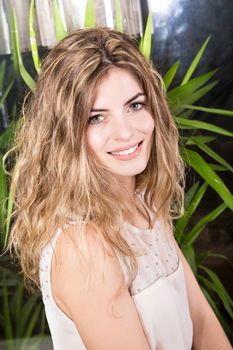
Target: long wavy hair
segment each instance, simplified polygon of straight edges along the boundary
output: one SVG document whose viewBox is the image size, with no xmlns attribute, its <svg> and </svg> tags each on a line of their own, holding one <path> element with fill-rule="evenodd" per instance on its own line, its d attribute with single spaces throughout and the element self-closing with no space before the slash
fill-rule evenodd
<svg viewBox="0 0 233 350">
<path fill-rule="evenodd" d="M 116 176 L 100 163 L 86 143 L 85 136 L 90 114 L 96 95 L 96 87 L 100 78 L 111 68 L 120 67 L 129 70 L 140 83 L 147 97 L 147 105 L 155 124 L 149 161 L 144 171 L 136 176 L 136 191 L 143 192 L 146 205 L 166 222 L 170 222 L 183 211 L 183 164 L 178 151 L 178 131 L 168 107 L 161 78 L 151 62 L 146 60 L 138 48 L 137 41 L 128 34 L 105 28 L 80 29 L 73 32 L 55 46 L 44 61 L 38 79 L 35 91 L 28 96 L 24 103 L 20 125 L 13 149 L 16 162 L 12 175 L 12 185 L 15 190 L 13 221 L 9 245 L 16 253 L 21 265 L 26 281 L 30 285 L 39 286 L 39 261 L 42 248 L 50 241 L 56 229 L 72 221 L 79 224 L 80 257 L 86 258 L 81 244 L 85 242 L 85 225 L 89 225 L 96 230 L 105 247 L 129 257 L 132 275 L 129 284 L 135 276 L 136 264 L 135 253 L 125 240 L 121 232 L 122 224 L 131 209 L 122 197 L 122 186 Z"/>
</svg>

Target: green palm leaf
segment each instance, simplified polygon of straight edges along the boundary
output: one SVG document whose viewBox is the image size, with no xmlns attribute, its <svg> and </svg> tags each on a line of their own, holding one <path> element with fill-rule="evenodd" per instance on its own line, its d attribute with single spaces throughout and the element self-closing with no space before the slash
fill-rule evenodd
<svg viewBox="0 0 233 350">
<path fill-rule="evenodd" d="M 194 197 L 197 190 L 199 186 L 199 181 L 197 181 L 197 182 L 193 184 L 185 194 L 185 198 L 184 203 L 185 210 L 187 209 Z"/>
<path fill-rule="evenodd" d="M 36 305 L 35 309 L 34 309 L 30 319 L 30 323 L 29 321 L 28 326 L 25 333 L 25 338 L 30 337 L 36 325 L 37 320 L 38 322 L 40 311 L 41 311 L 41 307 L 42 307 L 41 303 L 40 303 Z"/>
<path fill-rule="evenodd" d="M 65 25 L 61 16 L 57 0 L 53 0 L 53 8 L 54 20 L 55 28 L 56 40 L 59 41 L 63 39 L 67 34 L 67 32 L 65 26 Z"/>
<path fill-rule="evenodd" d="M 29 15 L 29 33 L 30 43 L 32 55 L 33 60 L 35 69 L 37 69 L 36 70 L 38 74 L 40 70 L 40 60 L 39 56 L 38 51 L 36 40 L 36 34 L 34 28 L 34 12 L 35 0 L 31 0 Z"/>
<path fill-rule="evenodd" d="M 207 145 L 201 142 L 200 140 L 196 139 L 194 140 L 191 136 L 191 140 L 193 140 L 194 141 L 194 145 L 195 144 L 203 151 L 215 160 L 224 167 L 230 171 L 233 172 L 233 167 L 219 155 L 215 152 Z"/>
<path fill-rule="evenodd" d="M 208 280 L 208 279 L 202 276 L 198 276 L 198 280 L 201 285 L 201 288 L 204 295 L 212 308 L 224 329 L 226 333 L 226 334 L 230 335 L 231 333 L 231 328 L 228 323 L 222 315 L 220 311 L 219 312 L 218 304 L 217 304 L 214 296 L 210 295 L 210 292 L 213 290 L 212 285 Z"/>
<path fill-rule="evenodd" d="M 217 164 L 209 163 L 208 163 L 211 168 L 216 171 L 226 171 L 228 170 L 224 167 Z"/>
<path fill-rule="evenodd" d="M 233 197 L 232 195 L 221 179 L 208 164 L 197 152 L 191 150 L 185 149 L 187 150 L 181 150 L 183 159 L 184 159 L 187 164 L 191 165 L 194 170 L 216 191 L 223 200 L 228 207 L 232 209 L 233 209 Z"/>
<path fill-rule="evenodd" d="M 3 105 L 12 87 L 14 83 L 14 79 L 12 79 L 8 86 L 5 90 L 2 96 L 0 94 L 0 107 Z"/>
<path fill-rule="evenodd" d="M 13 339 L 13 328 L 12 321 L 10 313 L 9 302 L 9 293 L 5 273 L 3 273 L 3 304 L 2 302 L 3 308 L 2 312 L 3 314 L 4 327 L 5 335 L 6 339 Z M 13 350 L 13 346 L 9 348 Z"/>
<path fill-rule="evenodd" d="M 86 28 L 95 28 L 96 24 L 94 8 L 93 0 L 87 0 L 86 7 L 85 15 L 84 26 Z"/>
<path fill-rule="evenodd" d="M 187 71 L 183 80 L 181 84 L 181 85 L 185 85 L 189 80 L 197 67 L 200 60 L 203 55 L 204 52 L 209 41 L 211 36 L 209 36 L 205 41 L 201 48 L 195 57 Z"/>
<path fill-rule="evenodd" d="M 11 34 L 11 42 L 13 57 L 14 65 L 15 69 L 19 71 L 21 76 L 27 85 L 31 90 L 34 90 L 35 84 L 34 80 L 32 78 L 25 68 L 22 59 L 20 48 L 18 32 L 17 20 L 16 16 L 15 9 L 13 9 L 11 17 L 11 25 L 12 29 Z"/>
<path fill-rule="evenodd" d="M 196 141 L 198 141 L 205 144 L 206 143 L 208 143 L 213 141 L 217 138 L 213 136 L 192 136 L 191 138 L 189 137 L 182 137 L 182 140 L 184 140 L 186 145 L 195 145 L 196 143 Z"/>
<path fill-rule="evenodd" d="M 182 115 L 180 115 L 181 117 L 186 119 L 190 117 L 192 114 L 192 110 L 184 110 L 186 111 L 182 111 Z"/>
<path fill-rule="evenodd" d="M 184 231 L 190 219 L 198 206 L 204 195 L 208 186 L 206 182 L 204 182 L 202 186 L 199 188 L 194 197 L 187 207 L 184 214 L 177 222 L 175 227 L 176 229 L 176 235 L 178 238 L 178 239 L 182 236 L 183 236 Z"/>
<path fill-rule="evenodd" d="M 177 87 L 169 91 L 167 94 L 169 101 L 177 100 L 181 101 L 186 97 L 190 96 L 191 95 L 213 77 L 217 70 L 218 69 L 216 69 L 201 75 L 191 80 L 184 85 L 180 86 Z"/>
<path fill-rule="evenodd" d="M 15 130 L 16 125 L 15 122 L 11 122 L 8 127 L 0 136 L 0 151 L 4 152 L 9 146 L 13 136 L 14 136 Z"/>
<path fill-rule="evenodd" d="M 123 32 L 123 23 L 122 19 L 121 6 L 120 0 L 115 0 L 116 16 L 115 14 L 116 18 L 116 28 L 118 31 Z"/>
<path fill-rule="evenodd" d="M 233 111 L 220 109 L 212 108 L 208 108 L 200 106 L 188 105 L 183 105 L 182 108 L 187 109 L 193 110 L 206 112 L 207 113 L 221 115 L 233 117 Z"/>
<path fill-rule="evenodd" d="M 210 292 L 212 287 L 213 286 L 209 287 L 209 281 L 205 278 L 201 276 L 200 281 L 203 286 L 201 286 L 201 288 L 207 300 L 211 306 L 217 317 L 221 323 L 222 326 L 226 334 L 227 334 L 230 340 L 232 333 L 232 329 L 231 325 L 223 316 L 218 307 L 218 304 L 215 297 L 210 295 Z M 208 288 L 208 293 L 207 291 Z"/>
<path fill-rule="evenodd" d="M 144 35 L 141 40 L 139 48 L 140 48 L 140 50 L 146 59 L 150 59 L 151 50 L 152 32 L 152 14 L 153 13 L 149 12 L 148 16 L 145 30 Z"/>
<path fill-rule="evenodd" d="M 233 317 L 233 301 L 230 296 L 227 292 L 219 278 L 214 272 L 205 266 L 201 265 L 199 267 L 206 272 L 208 276 L 210 279 L 210 283 L 213 290 L 214 291 L 215 291 L 221 300 L 226 310 L 232 319 Z"/>
<path fill-rule="evenodd" d="M 4 61 L 0 62 L 0 92 L 4 91 L 3 90 L 4 80 L 6 68 L 6 60 L 2 60 Z"/>
<path fill-rule="evenodd" d="M 223 203 L 220 205 L 212 211 L 197 222 L 197 223 L 185 237 L 184 240 L 184 244 L 191 245 L 196 239 L 203 230 L 207 225 L 208 224 L 217 218 L 227 207 L 225 203 Z"/>
<path fill-rule="evenodd" d="M 213 132 L 227 136 L 233 136 L 233 132 L 227 130 L 217 126 L 213 125 L 209 123 L 204 122 L 197 120 L 189 120 L 179 117 L 175 117 L 177 123 L 180 128 L 199 129 L 207 130 Z"/>
<path fill-rule="evenodd" d="M 15 330 L 15 334 L 14 334 L 17 338 L 22 336 L 22 334 L 19 330 L 21 325 L 22 309 L 23 300 L 24 286 L 22 282 L 20 283 L 19 283 L 15 291 L 15 293 L 11 301 L 11 311 L 14 316 L 14 320 L 16 325 Z"/>
<path fill-rule="evenodd" d="M 180 61 L 176 61 L 170 68 L 166 74 L 165 74 L 163 78 L 164 84 L 167 90 L 170 86 L 173 80 L 180 65 Z"/>
<path fill-rule="evenodd" d="M 202 260 L 202 263 L 206 258 L 210 257 L 214 257 L 226 260 L 233 268 L 233 260 L 232 262 L 229 258 L 222 254 L 216 253 L 211 252 L 213 251 L 207 251 L 206 254 L 205 259 Z"/>
<path fill-rule="evenodd" d="M 31 295 L 26 301 L 25 303 L 20 305 L 20 307 L 21 319 L 19 323 L 17 323 L 17 330 L 16 328 L 17 333 L 17 337 L 21 337 L 25 336 L 27 332 L 26 330 L 29 326 L 31 322 L 32 314 L 36 307 L 38 303 L 38 295 Z M 32 334 L 28 334 L 29 337 Z"/>
<path fill-rule="evenodd" d="M 188 96 L 184 96 L 183 99 L 178 101 L 179 103 L 173 107 L 173 114 L 178 114 L 187 112 L 188 111 L 183 112 L 184 110 L 183 104 L 190 104 L 194 103 L 199 100 L 204 96 L 218 84 L 218 81 L 214 81 L 216 82 L 210 83 L 199 89 L 190 95 Z"/>
</svg>

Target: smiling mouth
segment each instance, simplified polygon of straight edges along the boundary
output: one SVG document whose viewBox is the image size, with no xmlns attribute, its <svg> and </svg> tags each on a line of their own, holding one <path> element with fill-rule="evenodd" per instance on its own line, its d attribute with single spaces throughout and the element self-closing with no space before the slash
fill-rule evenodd
<svg viewBox="0 0 233 350">
<path fill-rule="evenodd" d="M 133 154 L 141 145 L 143 141 L 140 142 L 134 146 L 128 149 L 116 152 L 117 151 L 113 152 L 108 152 L 108 154 L 109 154 L 117 156 L 125 156 Z"/>
</svg>

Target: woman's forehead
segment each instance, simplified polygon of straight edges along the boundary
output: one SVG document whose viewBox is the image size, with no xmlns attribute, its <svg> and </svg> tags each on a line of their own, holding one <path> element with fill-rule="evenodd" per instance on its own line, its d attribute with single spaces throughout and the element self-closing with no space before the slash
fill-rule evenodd
<svg viewBox="0 0 233 350">
<path fill-rule="evenodd" d="M 94 89 L 95 101 L 105 99 L 105 97 L 112 95 L 110 94 L 115 94 L 119 95 L 124 94 L 130 94 L 134 92 L 140 92 L 138 91 L 144 92 L 141 84 L 138 79 L 136 75 L 129 70 L 124 68 L 114 67 L 105 72 L 103 76 L 96 82 Z"/>
</svg>

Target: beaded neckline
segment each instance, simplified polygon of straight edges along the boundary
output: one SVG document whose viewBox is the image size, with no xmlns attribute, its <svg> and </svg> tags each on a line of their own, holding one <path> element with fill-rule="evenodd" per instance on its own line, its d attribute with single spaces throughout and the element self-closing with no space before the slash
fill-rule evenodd
<svg viewBox="0 0 233 350">
<path fill-rule="evenodd" d="M 157 226 L 158 221 L 153 222 L 153 227 L 151 228 L 142 228 L 129 223 L 130 222 L 125 221 L 124 223 L 124 227 L 125 226 L 138 233 L 142 232 L 145 233 L 150 233 L 155 230 L 155 229 Z"/>
</svg>

